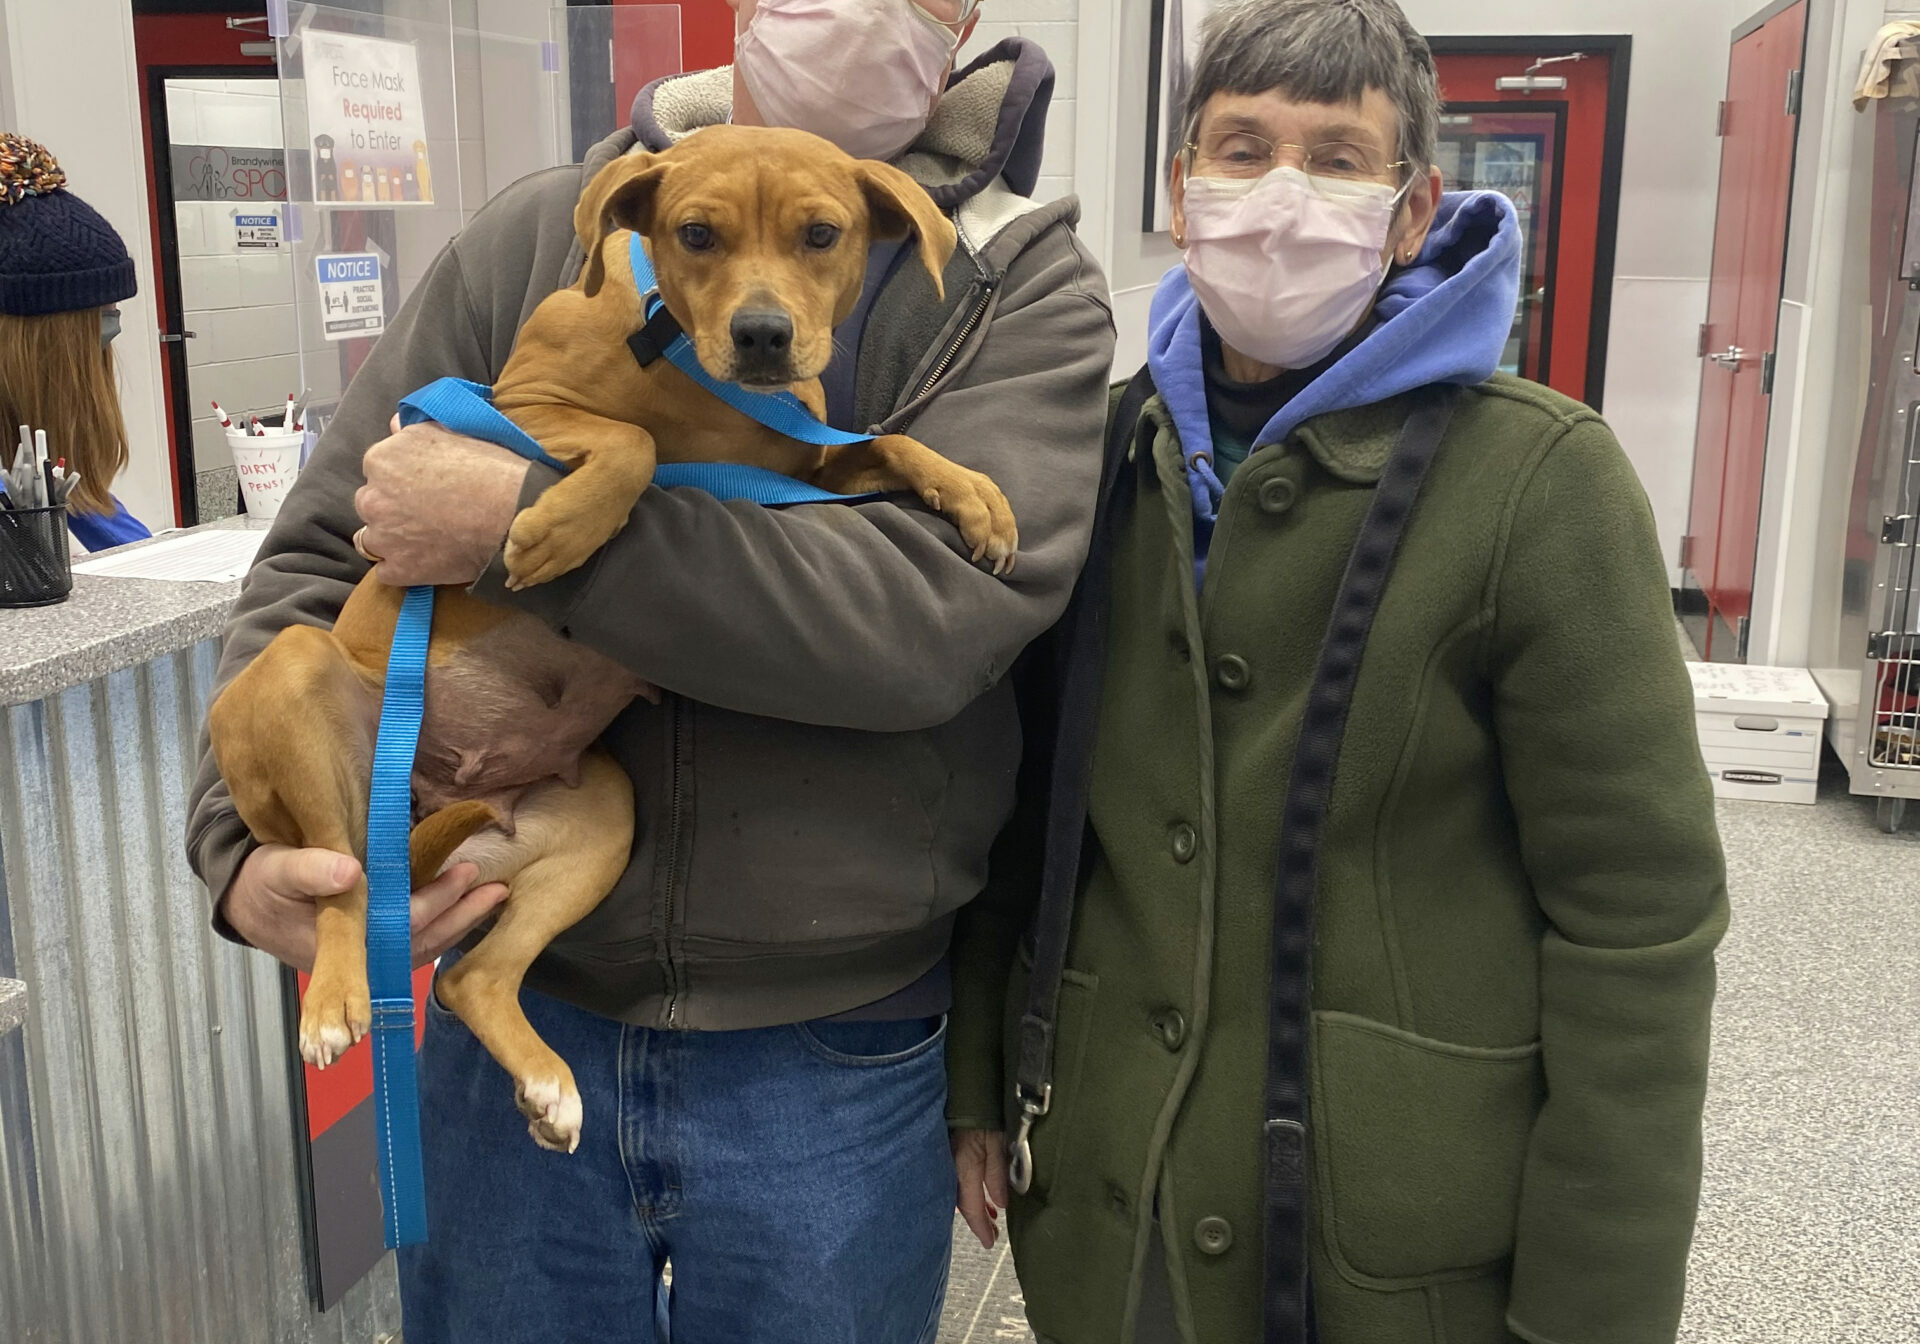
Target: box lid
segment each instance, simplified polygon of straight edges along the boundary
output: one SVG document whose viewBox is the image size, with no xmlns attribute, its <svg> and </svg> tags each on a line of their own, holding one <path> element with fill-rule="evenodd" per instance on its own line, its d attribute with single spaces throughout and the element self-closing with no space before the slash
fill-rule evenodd
<svg viewBox="0 0 1920 1344">
<path fill-rule="evenodd" d="M 1830 707 L 1810 672 L 1801 668 L 1768 667 L 1689 662 L 1697 712 L 1768 715 L 1826 720 Z"/>
</svg>

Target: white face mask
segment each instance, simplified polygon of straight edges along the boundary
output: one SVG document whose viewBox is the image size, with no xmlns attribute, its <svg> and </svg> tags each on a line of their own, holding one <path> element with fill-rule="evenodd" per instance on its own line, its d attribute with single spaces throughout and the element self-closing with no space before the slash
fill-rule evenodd
<svg viewBox="0 0 1920 1344">
<path fill-rule="evenodd" d="M 1306 369 L 1324 359 L 1354 330 L 1372 305 L 1385 274 L 1384 252 L 1399 203 L 1409 189 L 1374 183 L 1330 183 L 1317 189 L 1302 170 L 1284 166 L 1256 179 L 1189 178 L 1185 183 L 1184 206 L 1188 238 L 1184 262 L 1193 289 L 1223 342 L 1243 355 L 1282 369 Z"/>
<path fill-rule="evenodd" d="M 768 124 L 813 132 L 856 157 L 889 160 L 908 148 L 924 129 L 959 40 L 956 34 L 909 0 L 761 0 L 745 31 L 737 38 L 735 59 L 749 94 Z"/>
</svg>

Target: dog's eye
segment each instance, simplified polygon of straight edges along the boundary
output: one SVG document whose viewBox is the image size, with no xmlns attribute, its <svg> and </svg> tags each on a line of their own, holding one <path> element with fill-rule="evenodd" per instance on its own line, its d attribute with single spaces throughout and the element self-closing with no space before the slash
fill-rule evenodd
<svg viewBox="0 0 1920 1344">
<path fill-rule="evenodd" d="M 837 226 L 827 223 L 817 223 L 809 227 L 806 233 L 806 243 L 809 248 L 823 251 L 832 248 L 838 241 L 841 235 L 841 229 Z"/>
<path fill-rule="evenodd" d="M 711 250 L 715 244 L 713 232 L 707 225 L 696 223 L 689 223 L 682 226 L 678 232 L 681 243 L 690 251 L 701 252 Z"/>
</svg>

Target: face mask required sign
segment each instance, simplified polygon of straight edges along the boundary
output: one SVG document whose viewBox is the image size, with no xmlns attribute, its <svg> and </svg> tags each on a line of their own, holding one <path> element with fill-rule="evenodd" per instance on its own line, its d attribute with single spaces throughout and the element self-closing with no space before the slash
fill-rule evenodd
<svg viewBox="0 0 1920 1344">
<path fill-rule="evenodd" d="M 432 180 L 428 160 L 428 133 L 415 48 L 413 44 L 308 28 L 303 35 L 303 60 L 315 200 L 321 205 L 398 206 L 433 203 Z"/>
<path fill-rule="evenodd" d="M 330 341 L 377 336 L 384 330 L 384 298 L 379 255 L 371 253 L 319 255 L 316 262 L 324 338 Z"/>
</svg>

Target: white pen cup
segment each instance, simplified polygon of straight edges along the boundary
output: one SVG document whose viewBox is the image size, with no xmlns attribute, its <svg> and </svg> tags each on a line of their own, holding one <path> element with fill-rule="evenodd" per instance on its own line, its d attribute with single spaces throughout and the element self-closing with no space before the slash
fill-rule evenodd
<svg viewBox="0 0 1920 1344">
<path fill-rule="evenodd" d="M 276 517 L 284 497 L 300 473 L 303 433 L 297 430 L 269 429 L 264 435 L 250 435 L 234 430 L 227 431 L 227 439 L 234 461 L 248 517 L 269 522 Z"/>
</svg>

